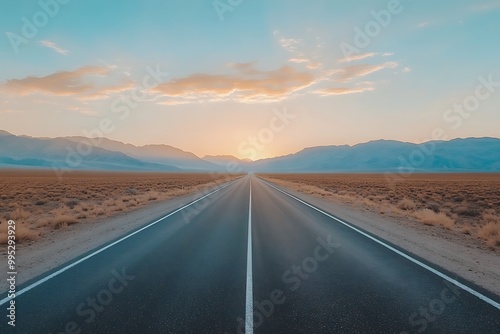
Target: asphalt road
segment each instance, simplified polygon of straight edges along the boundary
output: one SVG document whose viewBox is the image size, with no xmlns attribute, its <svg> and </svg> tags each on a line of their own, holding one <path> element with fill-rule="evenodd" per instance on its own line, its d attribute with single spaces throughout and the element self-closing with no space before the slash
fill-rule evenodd
<svg viewBox="0 0 500 334">
<path fill-rule="evenodd" d="M 500 298 L 480 289 L 359 229 L 292 196 L 252 175 L 248 175 L 205 197 L 145 226 L 18 288 L 16 303 L 16 328 L 8 326 L 6 293 L 1 296 L 2 319 L 0 325 L 0 333 L 245 333 L 448 333 L 500 333 Z"/>
</svg>

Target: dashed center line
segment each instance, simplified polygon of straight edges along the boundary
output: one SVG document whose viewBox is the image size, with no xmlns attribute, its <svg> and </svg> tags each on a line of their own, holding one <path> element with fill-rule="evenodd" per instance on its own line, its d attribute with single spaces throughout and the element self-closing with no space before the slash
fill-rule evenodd
<svg viewBox="0 0 500 334">
<path fill-rule="evenodd" d="M 252 204 L 252 200 L 251 181 L 250 183 L 249 207 L 248 220 L 248 232 L 247 255 L 247 264 L 246 287 L 246 308 L 245 331 L 246 334 L 253 334 L 253 289 L 252 266 L 252 220 L 251 216 Z"/>
</svg>

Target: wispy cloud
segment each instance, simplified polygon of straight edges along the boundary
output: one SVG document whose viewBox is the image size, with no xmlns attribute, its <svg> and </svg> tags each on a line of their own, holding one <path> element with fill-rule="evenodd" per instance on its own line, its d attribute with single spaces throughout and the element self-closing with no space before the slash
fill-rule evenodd
<svg viewBox="0 0 500 334">
<path fill-rule="evenodd" d="M 313 92 L 315 93 L 322 96 L 343 95 L 358 93 L 360 93 L 368 91 L 373 91 L 375 87 L 368 86 L 370 87 L 356 87 L 352 88 L 346 87 L 340 87 L 328 88 L 316 90 Z"/>
<path fill-rule="evenodd" d="M 335 75 L 338 82 L 348 82 L 358 78 L 360 78 L 371 74 L 387 68 L 395 68 L 399 66 L 399 64 L 395 62 L 386 62 L 386 63 L 375 65 L 361 64 L 348 66 L 338 70 L 336 70 L 332 73 Z"/>
<path fill-rule="evenodd" d="M 378 54 L 373 52 L 367 52 L 369 53 L 365 53 L 357 55 L 348 56 L 337 60 L 338 63 L 344 63 L 351 62 L 373 57 L 374 56 Z"/>
<path fill-rule="evenodd" d="M 163 83 L 151 89 L 151 92 L 161 94 L 165 99 L 160 103 L 165 104 L 178 104 L 188 102 L 192 103 L 222 101 L 234 101 L 250 103 L 279 101 L 289 97 L 294 93 L 315 83 L 315 77 L 309 72 L 297 70 L 289 66 L 284 66 L 278 69 L 269 71 L 260 71 L 254 68 L 253 63 L 246 63 L 242 64 L 233 64 L 232 66 L 237 72 L 229 75 L 223 74 L 195 74 Z"/>
<path fill-rule="evenodd" d="M 368 53 L 363 53 L 361 54 L 344 57 L 337 60 L 338 63 L 347 63 L 362 60 L 380 55 L 384 57 L 392 56 L 395 53 L 389 52 L 380 53 L 370 52 L 366 52 Z"/>
<path fill-rule="evenodd" d="M 288 38 L 283 36 L 279 31 L 275 30 L 273 34 L 277 39 L 278 43 L 281 47 L 287 51 L 292 54 L 292 58 L 288 59 L 288 61 L 293 63 L 305 65 L 309 69 L 314 70 L 322 68 L 323 64 L 320 60 L 319 62 L 316 52 L 322 47 L 322 43 L 317 37 L 312 47 L 306 47 L 304 40 L 295 38 Z"/>
<path fill-rule="evenodd" d="M 279 31 L 274 31 L 274 33 L 273 33 L 278 39 L 279 44 L 285 49 L 293 53 L 299 53 L 300 55 L 299 46 L 302 41 L 299 39 L 289 38 L 283 37 Z"/>
<path fill-rule="evenodd" d="M 39 45 L 49 48 L 60 54 L 65 55 L 69 54 L 69 50 L 64 49 L 60 47 L 53 42 L 49 40 L 41 40 L 40 42 L 39 40 Z"/>
<path fill-rule="evenodd" d="M 288 60 L 289 62 L 296 63 L 308 63 L 310 60 L 306 58 L 292 58 Z"/>
<path fill-rule="evenodd" d="M 429 21 L 422 21 L 424 22 L 420 22 L 417 26 L 418 29 L 422 29 L 430 25 L 432 23 Z"/>
</svg>

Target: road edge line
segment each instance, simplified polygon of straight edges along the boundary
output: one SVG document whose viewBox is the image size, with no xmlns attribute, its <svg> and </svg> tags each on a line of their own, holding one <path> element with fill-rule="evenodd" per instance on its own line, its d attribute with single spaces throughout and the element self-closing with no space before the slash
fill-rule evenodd
<svg viewBox="0 0 500 334">
<path fill-rule="evenodd" d="M 39 280 L 16 292 L 16 298 L 21 295 L 29 291 L 47 281 L 53 278 L 90 258 L 96 255 L 142 231 L 181 211 L 186 208 L 211 195 L 229 186 L 240 179 L 239 178 L 222 187 L 218 188 L 207 194 L 177 209 L 163 217 L 131 233 L 126 235 L 119 239 L 101 248 L 74 262 Z M 5 299 L 0 300 L 0 306 L 5 304 L 12 299 L 7 296 Z"/>
<path fill-rule="evenodd" d="M 293 195 L 290 194 L 259 178 L 263 182 L 275 189 L 321 213 L 370 239 L 401 256 L 440 277 L 473 295 L 494 307 L 500 310 L 500 303 L 497 302 L 475 290 L 459 282 L 445 274 L 429 266 L 405 253 L 366 233 L 346 222 L 302 200 Z"/>
</svg>

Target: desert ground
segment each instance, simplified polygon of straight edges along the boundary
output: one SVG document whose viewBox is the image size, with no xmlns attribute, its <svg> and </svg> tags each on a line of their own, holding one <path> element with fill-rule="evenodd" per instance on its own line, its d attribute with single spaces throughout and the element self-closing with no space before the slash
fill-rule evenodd
<svg viewBox="0 0 500 334">
<path fill-rule="evenodd" d="M 275 183 L 304 193 L 349 206 L 355 209 L 368 210 L 384 217 L 411 219 L 425 225 L 443 235 L 453 233 L 458 236 L 462 235 L 464 240 L 477 239 L 486 248 L 497 252 L 500 248 L 500 191 L 500 174 L 415 174 L 400 178 L 395 182 L 382 174 L 268 174 L 259 176 Z"/>
<path fill-rule="evenodd" d="M 12 218 L 16 223 L 16 238 L 18 243 L 36 241 L 54 231 L 64 229 L 73 224 L 89 222 L 100 219 L 104 219 L 139 208 L 148 204 L 194 193 L 203 189 L 229 180 L 236 177 L 225 174 L 157 173 L 73 172 L 65 175 L 60 181 L 53 172 L 49 171 L 10 170 L 0 172 L 0 244 L 5 244 L 7 240 L 7 220 Z"/>
<path fill-rule="evenodd" d="M 331 212 L 355 225 L 474 283 L 496 294 L 500 294 L 498 262 L 498 243 L 488 246 L 492 240 L 498 240 L 499 175 L 416 175 L 393 187 L 386 184 L 382 175 L 289 175 L 259 175 L 324 210 Z M 138 228 L 194 200 L 210 189 L 239 176 L 194 174 L 76 173 L 68 176 L 60 184 L 51 173 L 29 172 L 3 172 L 0 179 L 2 188 L 0 206 L 1 228 L 6 228 L 5 219 L 16 218 L 19 267 L 18 283 L 22 284 Z M 0 254 L 0 261 L 7 262 L 7 256 L 6 250 Z M 6 280 L 0 282 L 0 291 L 6 291 Z M 462 208 L 477 210 L 469 212 Z M 421 213 L 434 213 L 426 216 Z"/>
</svg>

